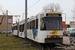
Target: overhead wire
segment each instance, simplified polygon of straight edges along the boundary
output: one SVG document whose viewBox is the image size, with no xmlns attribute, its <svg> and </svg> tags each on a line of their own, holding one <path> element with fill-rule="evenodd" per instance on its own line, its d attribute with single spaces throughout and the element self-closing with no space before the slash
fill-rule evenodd
<svg viewBox="0 0 75 50">
<path fill-rule="evenodd" d="M 38 3 L 40 0 L 38 0 L 38 1 L 28 8 L 29 9 Z"/>
<path fill-rule="evenodd" d="M 16 17 L 18 16 L 13 15 L 9 10 L 8 12 L 17 18 L 17 20 L 14 20 L 17 22 L 19 18 Z M 19 17 L 20 17 L 20 16 L 19 15 Z"/>
<path fill-rule="evenodd" d="M 38 0 L 38 1 L 28 8 L 29 9 L 38 3 L 40 0 Z M 25 11 L 24 10 L 24 12 L 25 12 Z M 22 11 L 22 13 L 23 13 L 23 12 Z"/>
<path fill-rule="evenodd" d="M 8 11 L 10 14 L 14 16 L 10 11 Z"/>
<path fill-rule="evenodd" d="M 8 11 L 10 14 L 16 17 L 17 16 L 13 15 L 10 11 Z M 18 16 L 20 17 L 19 14 Z"/>
<path fill-rule="evenodd" d="M 29 9 L 38 3 L 40 0 L 38 0 L 38 1 L 28 8 Z M 8 11 L 10 14 L 14 16 L 10 11 Z"/>
<path fill-rule="evenodd" d="M 40 0 L 38 0 L 38 1 L 28 8 L 26 9 L 29 9 L 38 3 Z M 25 11 L 21 12 L 24 13 L 25 13 Z"/>
</svg>

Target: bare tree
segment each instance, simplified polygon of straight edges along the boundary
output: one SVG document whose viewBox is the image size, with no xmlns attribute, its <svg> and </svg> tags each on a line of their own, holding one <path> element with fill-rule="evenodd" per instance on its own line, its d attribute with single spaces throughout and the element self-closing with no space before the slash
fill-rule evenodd
<svg viewBox="0 0 75 50">
<path fill-rule="evenodd" d="M 59 4 L 57 4 L 51 3 L 43 7 L 43 11 L 48 12 L 62 12 L 62 9 Z"/>
<path fill-rule="evenodd" d="M 1 25 L 3 20 L 5 16 L 5 12 L 0 5 L 0 13 L 3 15 L 1 19 L 0 24 Z"/>
</svg>

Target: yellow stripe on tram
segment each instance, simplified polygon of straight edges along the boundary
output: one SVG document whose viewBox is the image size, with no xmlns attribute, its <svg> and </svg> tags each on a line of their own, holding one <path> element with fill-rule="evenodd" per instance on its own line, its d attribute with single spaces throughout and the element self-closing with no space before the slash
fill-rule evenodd
<svg viewBox="0 0 75 50">
<path fill-rule="evenodd" d="M 52 36 L 56 36 L 58 32 L 58 30 L 53 30 L 52 33 L 53 33 Z"/>
</svg>

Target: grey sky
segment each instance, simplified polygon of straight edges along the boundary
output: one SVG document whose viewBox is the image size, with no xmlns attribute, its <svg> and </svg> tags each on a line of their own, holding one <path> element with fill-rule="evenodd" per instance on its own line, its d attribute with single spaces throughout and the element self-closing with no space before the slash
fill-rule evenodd
<svg viewBox="0 0 75 50">
<path fill-rule="evenodd" d="M 43 6 L 44 6 L 50 3 L 55 3 L 56 5 L 58 2 L 63 10 L 63 13 L 65 13 L 66 13 L 67 21 L 68 24 L 71 19 L 72 21 L 72 15 L 73 17 L 72 11 L 74 7 L 74 0 L 40 0 L 40 2 L 39 2 L 31 8 L 29 9 L 28 10 L 28 17 L 33 16 L 34 16 L 39 13 L 43 11 L 42 10 Z M 14 14 L 12 15 L 19 15 L 20 14 L 21 15 L 20 19 L 21 21 L 23 17 L 22 16 L 22 15 L 25 10 L 25 0 L 0 0 L 0 5 L 3 7 L 0 7 L 4 10 L 9 10 L 12 14 L 10 15 Z M 32 6 L 32 5 L 38 1 L 39 0 L 28 0 L 28 7 Z M 64 16 L 66 15 L 63 14 L 63 19 L 64 21 Z M 14 23 L 17 19 L 14 18 Z M 10 13 L 9 12 L 9 14 L 10 14 Z"/>
</svg>

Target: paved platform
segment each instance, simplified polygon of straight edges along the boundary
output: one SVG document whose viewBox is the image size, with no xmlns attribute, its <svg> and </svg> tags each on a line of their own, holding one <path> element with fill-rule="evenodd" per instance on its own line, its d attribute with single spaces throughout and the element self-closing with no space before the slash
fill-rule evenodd
<svg viewBox="0 0 75 50">
<path fill-rule="evenodd" d="M 63 44 L 67 45 L 71 45 L 71 44 L 75 45 L 75 37 L 73 37 L 63 36 Z"/>
<path fill-rule="evenodd" d="M 70 37 L 63 36 L 63 44 L 70 45 Z"/>
</svg>

